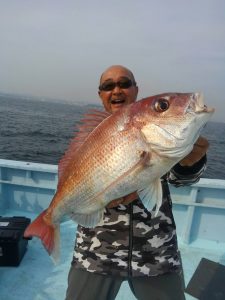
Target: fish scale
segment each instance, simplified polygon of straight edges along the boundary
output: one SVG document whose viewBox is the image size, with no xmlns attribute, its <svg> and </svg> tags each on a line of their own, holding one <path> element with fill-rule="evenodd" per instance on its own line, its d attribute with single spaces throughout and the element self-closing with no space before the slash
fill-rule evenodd
<svg viewBox="0 0 225 300">
<path fill-rule="evenodd" d="M 135 148 L 137 147 L 138 143 L 132 143 L 134 144 L 133 148 L 129 147 L 131 144 L 130 140 L 132 136 L 127 134 L 127 138 L 125 138 L 121 131 L 119 134 L 108 140 L 102 147 L 97 149 L 93 147 L 94 151 L 93 152 L 94 156 L 91 162 L 91 169 L 87 160 L 85 164 L 80 166 L 80 171 L 83 176 L 85 176 L 85 181 L 81 187 L 77 189 L 78 185 L 75 181 L 73 184 L 74 188 L 74 193 L 70 200 L 72 203 L 73 199 L 72 198 L 77 196 L 77 194 L 82 194 L 83 198 L 77 204 L 80 209 L 80 205 L 82 205 L 84 210 L 87 204 L 88 206 L 90 203 L 89 197 L 92 197 L 103 189 L 104 189 L 116 180 L 116 178 L 124 173 L 124 170 L 128 170 L 135 163 L 140 159 L 140 155 Z M 123 159 L 123 153 L 127 153 L 127 159 Z M 96 201 L 96 209 L 98 209 L 98 201 Z M 93 191 L 87 195 L 87 190 Z M 137 153 L 135 156 L 135 152 Z"/>
</svg>

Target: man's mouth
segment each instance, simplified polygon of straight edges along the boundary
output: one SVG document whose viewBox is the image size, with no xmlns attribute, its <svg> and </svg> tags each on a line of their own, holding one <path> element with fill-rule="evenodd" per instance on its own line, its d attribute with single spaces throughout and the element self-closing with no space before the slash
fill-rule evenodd
<svg viewBox="0 0 225 300">
<path fill-rule="evenodd" d="M 125 100 L 121 99 L 113 99 L 109 102 L 111 102 L 111 104 L 120 104 L 125 102 Z"/>
</svg>

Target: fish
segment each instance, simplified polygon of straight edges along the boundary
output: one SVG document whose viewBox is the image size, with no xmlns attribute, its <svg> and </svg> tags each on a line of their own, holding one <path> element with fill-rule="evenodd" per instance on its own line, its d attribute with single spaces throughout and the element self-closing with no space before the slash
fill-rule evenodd
<svg viewBox="0 0 225 300">
<path fill-rule="evenodd" d="M 41 239 L 42 243 L 54 262 L 59 261 L 60 235 L 60 223 L 66 216 L 85 227 L 94 227 L 102 224 L 104 209 L 112 200 L 122 197 L 136 191 L 146 208 L 156 216 L 162 203 L 162 188 L 160 178 L 191 151 L 203 128 L 214 112 L 214 108 L 207 107 L 204 103 L 202 93 L 164 93 L 145 98 L 124 107 L 112 114 L 102 111 L 93 111 L 85 115 L 77 133 L 71 142 L 68 149 L 60 161 L 58 168 L 58 183 L 56 192 L 48 208 L 41 213 L 27 228 L 24 234 L 25 238 L 35 236 Z"/>
</svg>

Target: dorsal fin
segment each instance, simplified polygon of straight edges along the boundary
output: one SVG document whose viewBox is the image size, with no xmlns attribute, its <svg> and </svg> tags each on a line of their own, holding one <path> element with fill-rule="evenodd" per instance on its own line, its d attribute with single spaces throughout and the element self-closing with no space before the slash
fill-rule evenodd
<svg viewBox="0 0 225 300">
<path fill-rule="evenodd" d="M 84 142 L 91 132 L 104 120 L 111 115 L 110 114 L 110 113 L 102 111 L 91 109 L 93 110 L 89 110 L 86 114 L 84 114 L 80 121 L 80 125 L 76 126 L 77 130 L 75 137 L 71 139 L 70 144 L 64 155 L 59 162 L 58 171 L 58 186 L 59 186 L 65 170 L 70 163 L 73 158 L 75 153 L 80 147 Z"/>
</svg>

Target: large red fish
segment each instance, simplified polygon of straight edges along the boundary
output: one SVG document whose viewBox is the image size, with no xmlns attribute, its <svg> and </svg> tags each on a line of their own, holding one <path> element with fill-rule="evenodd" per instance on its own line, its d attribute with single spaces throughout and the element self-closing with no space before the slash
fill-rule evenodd
<svg viewBox="0 0 225 300">
<path fill-rule="evenodd" d="M 57 190 L 48 208 L 37 217 L 28 227 L 25 232 L 25 237 L 35 236 L 39 237 L 50 255 L 56 260 L 58 256 L 59 242 L 59 224 L 63 217 L 67 215 L 81 225 L 92 228 L 102 220 L 104 208 L 113 200 L 133 192 L 137 191 L 145 206 L 149 211 L 156 203 L 156 215 L 161 204 L 162 198 L 162 191 L 160 177 L 170 170 L 173 166 L 190 152 L 199 135 L 202 128 L 215 110 L 204 107 L 202 95 L 197 93 L 168 93 L 149 97 L 124 107 L 112 115 L 102 112 L 96 112 L 87 118 L 59 165 L 59 180 Z"/>
</svg>

